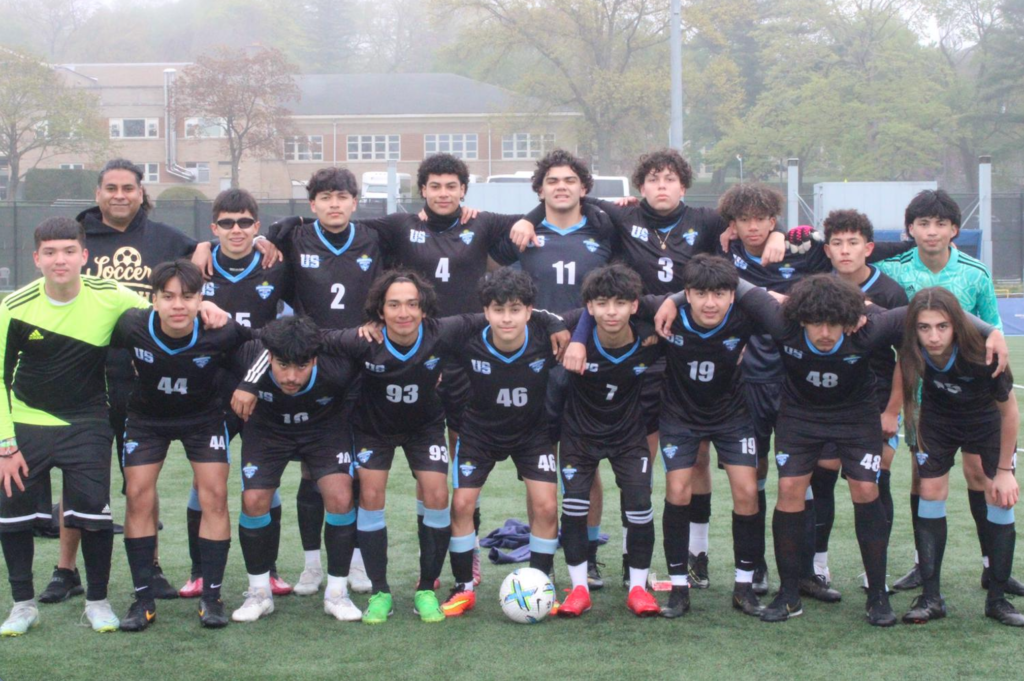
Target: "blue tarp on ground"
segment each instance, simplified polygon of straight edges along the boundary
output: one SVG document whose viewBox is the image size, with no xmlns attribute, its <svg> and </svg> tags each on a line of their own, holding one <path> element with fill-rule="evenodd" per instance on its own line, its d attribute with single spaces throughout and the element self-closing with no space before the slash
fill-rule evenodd
<svg viewBox="0 0 1024 681">
<path fill-rule="evenodd" d="M 1024 336 L 1024 298 L 1000 298 L 998 302 L 999 313 L 1004 327 L 1004 335 L 1009 336 Z"/>
</svg>

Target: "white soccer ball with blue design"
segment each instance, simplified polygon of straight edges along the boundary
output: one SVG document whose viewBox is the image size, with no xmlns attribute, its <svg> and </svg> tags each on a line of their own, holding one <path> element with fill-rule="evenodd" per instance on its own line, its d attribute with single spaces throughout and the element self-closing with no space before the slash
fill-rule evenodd
<svg viewBox="0 0 1024 681">
<path fill-rule="evenodd" d="M 514 622 L 525 624 L 534 624 L 543 620 L 551 611 L 555 598 L 555 589 L 549 577 L 543 571 L 532 568 L 520 568 L 509 574 L 504 580 L 500 589 L 500 604 L 506 616 Z"/>
</svg>

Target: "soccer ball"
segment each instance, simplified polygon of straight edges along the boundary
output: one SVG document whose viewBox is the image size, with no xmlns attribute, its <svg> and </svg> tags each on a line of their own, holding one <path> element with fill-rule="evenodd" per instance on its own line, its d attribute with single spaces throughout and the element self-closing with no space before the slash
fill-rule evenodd
<svg viewBox="0 0 1024 681">
<path fill-rule="evenodd" d="M 532 568 L 522 568 L 514 571 L 505 578 L 500 588 L 499 597 L 500 604 L 506 616 L 514 622 L 525 624 L 535 624 L 544 619 L 551 611 L 555 597 L 555 589 L 549 577 L 543 571 Z"/>
</svg>

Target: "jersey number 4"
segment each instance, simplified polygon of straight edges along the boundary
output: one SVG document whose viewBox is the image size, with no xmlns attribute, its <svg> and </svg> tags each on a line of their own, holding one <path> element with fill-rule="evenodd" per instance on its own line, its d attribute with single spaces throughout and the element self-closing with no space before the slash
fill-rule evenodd
<svg viewBox="0 0 1024 681">
<path fill-rule="evenodd" d="M 157 389 L 169 395 L 176 393 L 183 395 L 187 395 L 187 379 L 181 378 L 173 380 L 169 377 L 162 377 L 158 383 Z"/>
<path fill-rule="evenodd" d="M 528 400 L 528 396 L 526 388 L 515 388 L 511 389 L 505 388 L 500 390 L 497 396 L 497 403 L 506 407 L 522 407 L 526 405 Z"/>
</svg>

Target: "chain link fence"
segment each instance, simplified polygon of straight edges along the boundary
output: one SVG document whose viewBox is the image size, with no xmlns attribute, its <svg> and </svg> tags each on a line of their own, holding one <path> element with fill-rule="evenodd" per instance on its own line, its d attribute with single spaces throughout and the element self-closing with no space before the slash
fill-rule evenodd
<svg viewBox="0 0 1024 681">
<path fill-rule="evenodd" d="M 34 227 L 44 219 L 55 216 L 73 217 L 91 206 L 87 203 L 59 201 L 55 203 L 10 202 L 0 204 L 0 289 L 15 289 L 40 276 L 32 260 Z M 998 287 L 1015 287 L 1021 284 L 1024 267 L 1024 194 L 994 194 L 992 201 L 993 274 Z M 191 200 L 186 201 L 160 201 L 151 213 L 151 219 L 173 225 L 199 241 L 213 238 L 210 229 L 212 200 Z M 265 231 L 275 220 L 294 215 L 312 216 L 307 201 L 300 199 L 286 200 L 264 200 L 260 202 L 260 219 Z M 953 195 L 964 215 L 964 229 L 978 229 L 977 195 Z M 360 203 L 353 219 L 384 215 L 386 209 L 386 201 L 371 200 Z M 716 207 L 719 194 L 687 194 L 687 204 L 697 207 Z M 418 212 L 422 206 L 422 200 L 399 203 L 398 211 Z M 800 222 L 810 224 L 813 220 L 802 208 Z M 803 195 L 802 200 L 808 206 L 813 205 L 813 195 Z M 784 206 L 781 221 L 784 227 L 787 213 Z"/>
</svg>

